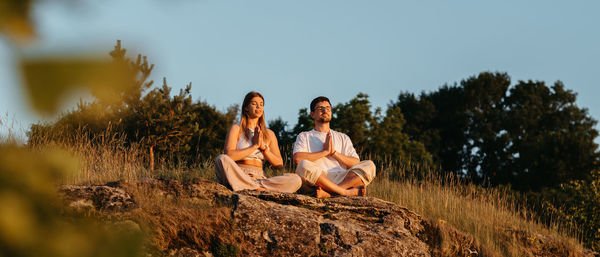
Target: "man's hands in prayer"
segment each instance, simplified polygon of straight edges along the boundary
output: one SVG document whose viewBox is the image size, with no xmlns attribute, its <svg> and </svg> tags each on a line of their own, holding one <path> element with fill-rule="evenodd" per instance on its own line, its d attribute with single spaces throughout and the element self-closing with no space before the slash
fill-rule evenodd
<svg viewBox="0 0 600 257">
<path fill-rule="evenodd" d="M 330 130 L 327 134 L 324 144 L 324 146 L 323 148 L 326 153 L 327 151 L 327 156 L 332 155 L 335 151 L 333 147 L 332 140 L 332 135 Z"/>
</svg>

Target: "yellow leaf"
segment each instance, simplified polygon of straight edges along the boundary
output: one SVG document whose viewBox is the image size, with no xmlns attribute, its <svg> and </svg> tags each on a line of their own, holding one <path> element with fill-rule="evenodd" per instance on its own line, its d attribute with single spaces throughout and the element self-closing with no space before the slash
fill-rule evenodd
<svg viewBox="0 0 600 257">
<path fill-rule="evenodd" d="M 17 43 L 25 43 L 31 40 L 35 34 L 35 30 L 30 17 L 32 0 L 2 0 L 0 3 L 0 32 L 6 35 Z"/>
<path fill-rule="evenodd" d="M 57 112 L 62 100 L 71 92 L 83 89 L 89 90 L 96 97 L 104 101 L 119 101 L 118 96 L 121 91 L 128 87 L 134 86 L 135 75 L 132 69 L 123 63 L 117 63 L 101 58 L 92 58 L 88 57 L 74 58 L 46 57 L 48 58 L 30 58 L 22 60 L 21 69 L 26 91 L 31 100 L 34 109 L 41 113 L 52 114 Z"/>
</svg>

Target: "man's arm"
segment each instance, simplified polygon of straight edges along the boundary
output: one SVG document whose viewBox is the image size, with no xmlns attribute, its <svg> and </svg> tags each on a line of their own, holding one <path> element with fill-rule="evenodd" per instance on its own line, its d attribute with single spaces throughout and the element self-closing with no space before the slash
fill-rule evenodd
<svg viewBox="0 0 600 257">
<path fill-rule="evenodd" d="M 334 158 L 340 163 L 341 163 L 347 167 L 348 168 L 349 168 L 355 165 L 361 161 L 359 159 L 354 157 L 348 156 L 341 154 L 336 151 L 335 151 L 330 155 Z"/>
<path fill-rule="evenodd" d="M 344 165 L 348 168 L 353 166 L 361 161 L 357 158 L 355 158 L 350 156 L 346 156 L 336 151 L 330 154 L 330 153 L 326 151 L 313 153 L 305 152 L 298 152 L 293 155 L 293 159 L 296 164 L 303 160 L 315 161 L 319 159 L 327 156 L 331 156 Z"/>
<path fill-rule="evenodd" d="M 341 152 L 332 152 L 332 157 L 334 158 L 340 163 L 349 168 L 357 164 L 360 160 L 356 152 L 350 139 L 347 135 L 343 134 L 341 136 L 341 142 L 342 146 L 341 148 Z"/>
<path fill-rule="evenodd" d="M 300 163 L 303 160 L 315 161 L 321 158 L 325 157 L 329 155 L 329 151 L 325 151 L 324 149 L 324 151 L 312 153 L 308 152 L 297 152 L 293 154 L 293 159 L 296 164 Z"/>
</svg>

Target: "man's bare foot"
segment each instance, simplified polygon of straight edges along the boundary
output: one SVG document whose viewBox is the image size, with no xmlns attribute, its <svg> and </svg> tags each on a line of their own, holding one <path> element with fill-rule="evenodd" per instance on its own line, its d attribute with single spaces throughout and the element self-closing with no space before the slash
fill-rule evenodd
<svg viewBox="0 0 600 257">
<path fill-rule="evenodd" d="M 346 196 L 366 196 L 366 187 L 364 186 L 358 186 L 360 187 L 355 187 L 347 189 L 344 194 Z"/>
<path fill-rule="evenodd" d="M 358 196 L 359 194 L 359 189 L 357 188 L 350 188 L 345 190 L 344 196 Z"/>
<path fill-rule="evenodd" d="M 331 194 L 330 194 L 326 191 L 321 188 L 322 187 L 317 187 L 316 190 L 316 198 L 327 198 L 331 197 Z"/>
<path fill-rule="evenodd" d="M 366 196 L 367 194 L 367 187 L 365 186 L 360 186 L 359 188 L 358 186 L 359 193 L 358 191 L 358 196 Z"/>
</svg>

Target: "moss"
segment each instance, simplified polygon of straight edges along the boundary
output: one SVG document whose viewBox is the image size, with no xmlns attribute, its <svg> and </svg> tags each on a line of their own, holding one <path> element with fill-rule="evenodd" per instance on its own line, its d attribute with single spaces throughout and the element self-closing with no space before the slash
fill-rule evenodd
<svg viewBox="0 0 600 257">
<path fill-rule="evenodd" d="M 228 257 L 239 256 L 240 254 L 240 250 L 238 246 L 233 244 L 228 244 L 223 242 L 217 238 L 213 238 L 212 242 L 211 243 L 211 251 L 214 256 L 219 257 Z"/>
<path fill-rule="evenodd" d="M 328 251 L 327 246 L 325 245 L 326 244 L 320 243 L 318 245 L 320 251 L 324 253 L 327 253 Z"/>
</svg>

